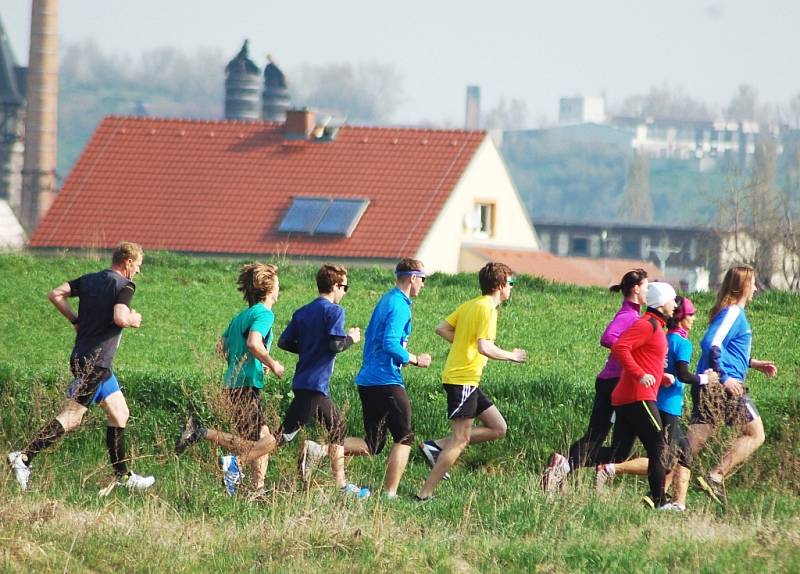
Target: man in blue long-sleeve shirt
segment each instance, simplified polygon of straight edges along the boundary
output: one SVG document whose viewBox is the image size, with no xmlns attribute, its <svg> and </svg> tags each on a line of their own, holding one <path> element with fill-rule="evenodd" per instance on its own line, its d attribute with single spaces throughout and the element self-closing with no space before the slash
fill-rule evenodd
<svg viewBox="0 0 800 574">
<path fill-rule="evenodd" d="M 394 498 L 401 478 L 406 467 L 414 437 L 411 424 L 411 408 L 400 369 L 405 365 L 427 368 L 431 361 L 430 355 L 426 353 L 416 355 L 407 351 L 407 343 L 411 333 L 411 299 L 419 294 L 424 286 L 426 276 L 423 263 L 418 260 L 407 258 L 398 263 L 395 270 L 396 286 L 383 295 L 374 310 L 366 331 L 363 362 L 356 379 L 362 405 L 365 439 L 348 439 L 346 446 L 348 454 L 375 455 L 385 447 L 387 429 L 392 435 L 394 443 L 390 452 L 384 486 L 385 497 Z"/>
</svg>

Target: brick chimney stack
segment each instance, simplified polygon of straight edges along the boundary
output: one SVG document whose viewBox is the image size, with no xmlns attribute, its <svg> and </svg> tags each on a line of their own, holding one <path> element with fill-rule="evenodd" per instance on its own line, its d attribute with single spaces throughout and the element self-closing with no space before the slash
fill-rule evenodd
<svg viewBox="0 0 800 574">
<path fill-rule="evenodd" d="M 315 113 L 307 108 L 301 108 L 299 109 L 290 109 L 286 111 L 286 120 L 284 126 L 284 137 L 289 140 L 308 139 L 314 130 L 315 126 Z"/>
<path fill-rule="evenodd" d="M 41 217 L 48 211 L 56 192 L 56 172 L 58 76 L 58 0 L 32 0 L 30 47 L 27 80 L 27 106 L 21 211 L 21 222 L 28 232 L 34 231 Z"/>
</svg>

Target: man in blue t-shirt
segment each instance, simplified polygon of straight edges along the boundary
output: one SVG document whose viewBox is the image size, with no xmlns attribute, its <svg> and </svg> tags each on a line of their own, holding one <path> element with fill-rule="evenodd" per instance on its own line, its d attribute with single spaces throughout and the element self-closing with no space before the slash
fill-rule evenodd
<svg viewBox="0 0 800 574">
<path fill-rule="evenodd" d="M 344 465 L 345 440 L 346 425 L 338 410 L 330 399 L 330 381 L 337 354 L 360 341 L 360 329 L 354 326 L 345 332 L 345 310 L 339 305 L 349 287 L 346 268 L 339 266 L 325 264 L 318 270 L 316 277 L 319 297 L 294 312 L 290 322 L 279 338 L 278 346 L 282 349 L 299 355 L 292 386 L 294 397 L 288 408 L 277 435 L 280 442 L 291 441 L 299 431 L 313 419 L 327 431 L 328 445 L 307 440 L 302 444 L 300 458 L 300 469 L 304 481 L 308 483 L 312 470 L 324 456 L 329 455 L 331 459 L 331 466 L 337 485 L 342 491 L 362 499 L 369 496 L 369 490 L 347 482 L 345 478 Z"/>
<path fill-rule="evenodd" d="M 407 464 L 414 437 L 411 422 L 411 408 L 400 369 L 407 364 L 427 369 L 431 361 L 430 354 L 412 354 L 406 349 L 411 332 L 411 299 L 419 295 L 424 286 L 426 275 L 423 263 L 417 259 L 405 258 L 398 263 L 395 270 L 396 286 L 382 296 L 375 308 L 366 331 L 363 363 L 356 380 L 362 405 L 365 439 L 352 439 L 347 446 L 348 455 L 372 455 L 380 453 L 385 445 L 387 429 L 391 434 L 394 442 L 389 455 L 384 485 L 385 496 L 393 499 Z"/>
</svg>

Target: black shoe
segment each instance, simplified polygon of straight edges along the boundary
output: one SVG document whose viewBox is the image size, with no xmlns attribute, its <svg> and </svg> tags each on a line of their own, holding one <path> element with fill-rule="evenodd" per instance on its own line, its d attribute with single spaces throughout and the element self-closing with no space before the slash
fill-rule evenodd
<svg viewBox="0 0 800 574">
<path fill-rule="evenodd" d="M 197 421 L 194 416 L 190 416 L 182 432 L 176 441 L 175 448 L 176 455 L 182 454 L 186 448 L 203 438 L 204 430 Z"/>
</svg>

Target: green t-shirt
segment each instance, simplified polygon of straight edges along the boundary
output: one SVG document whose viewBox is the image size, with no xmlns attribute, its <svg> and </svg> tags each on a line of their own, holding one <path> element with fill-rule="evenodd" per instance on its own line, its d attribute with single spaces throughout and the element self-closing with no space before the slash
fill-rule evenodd
<svg viewBox="0 0 800 574">
<path fill-rule="evenodd" d="M 263 388 L 264 371 L 262 363 L 250 353 L 247 347 L 247 339 L 250 332 L 255 331 L 259 333 L 264 340 L 265 347 L 269 350 L 273 339 L 272 327 L 274 322 L 274 313 L 260 302 L 242 311 L 233 318 L 222 336 L 226 339 L 228 365 L 224 378 L 224 386 L 230 388 L 248 387 Z"/>
</svg>

